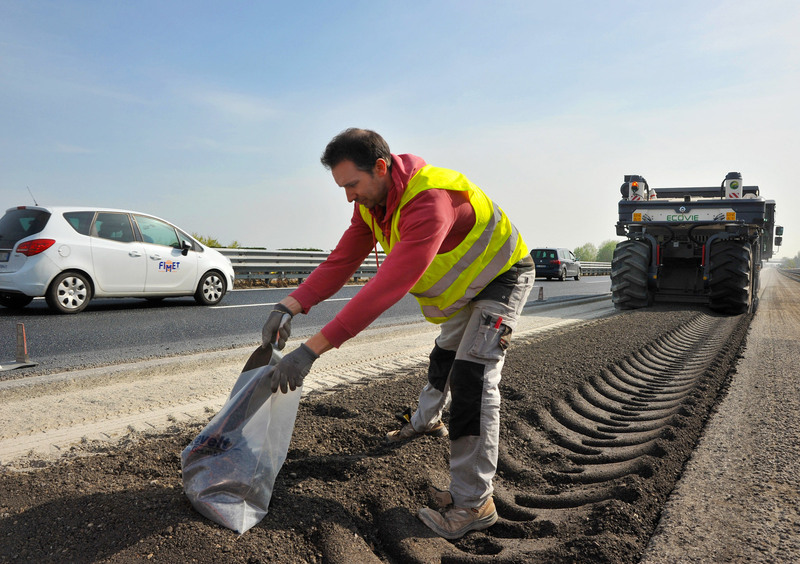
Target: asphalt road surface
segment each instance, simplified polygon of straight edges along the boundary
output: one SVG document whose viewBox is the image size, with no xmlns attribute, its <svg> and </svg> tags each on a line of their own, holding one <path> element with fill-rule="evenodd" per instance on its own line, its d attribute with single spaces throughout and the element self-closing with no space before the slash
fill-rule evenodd
<svg viewBox="0 0 800 564">
<path fill-rule="evenodd" d="M 141 299 L 98 299 L 91 302 L 85 311 L 75 315 L 58 315 L 48 309 L 43 299 L 36 299 L 28 307 L 16 312 L 0 307 L 0 365 L 14 360 L 16 351 L 16 324 L 24 323 L 29 356 L 38 366 L 19 370 L 0 371 L 0 380 L 132 361 L 241 347 L 260 342 L 261 328 L 270 307 L 290 293 L 294 288 L 267 289 L 235 290 L 229 293 L 218 306 L 206 307 L 197 306 L 192 298 L 176 298 L 153 302 Z M 538 280 L 530 298 L 531 307 L 563 300 L 609 293 L 610 281 L 608 276 L 583 278 L 579 281 L 554 281 Z M 293 337 L 300 338 L 312 335 L 328 322 L 362 287 L 354 285 L 345 287 L 330 299 L 312 309 L 308 315 L 299 315 L 292 321 Z M 416 302 L 409 294 L 373 323 L 372 327 L 390 327 L 420 321 L 421 315 Z M 539 302 L 540 288 L 544 301 Z"/>
</svg>

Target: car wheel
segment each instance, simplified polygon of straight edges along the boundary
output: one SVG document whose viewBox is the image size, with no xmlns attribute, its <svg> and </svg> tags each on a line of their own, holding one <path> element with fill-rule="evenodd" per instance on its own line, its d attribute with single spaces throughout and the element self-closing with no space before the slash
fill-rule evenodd
<svg viewBox="0 0 800 564">
<path fill-rule="evenodd" d="M 576 272 L 576 274 L 574 277 L 574 278 L 576 281 L 580 280 L 581 276 L 581 271 L 580 267 L 579 267 Z"/>
<path fill-rule="evenodd" d="M 92 297 L 92 290 L 91 285 L 87 277 L 83 274 L 76 272 L 65 272 L 60 274 L 54 279 L 49 288 L 45 297 L 49 307 L 62 314 L 72 314 L 77 313 L 85 309 Z"/>
<path fill-rule="evenodd" d="M 199 283 L 194 296 L 197 303 L 204 305 L 214 305 L 220 302 L 225 294 L 226 290 L 226 284 L 225 280 L 221 274 L 215 271 L 205 273 Z"/>
<path fill-rule="evenodd" d="M 21 309 L 28 305 L 33 299 L 32 297 L 21 294 L 7 293 L 0 292 L 0 305 L 1 305 L 10 309 Z"/>
<path fill-rule="evenodd" d="M 566 268 L 565 268 L 561 270 L 558 279 L 560 281 L 565 281 L 567 277 L 567 275 Z"/>
</svg>

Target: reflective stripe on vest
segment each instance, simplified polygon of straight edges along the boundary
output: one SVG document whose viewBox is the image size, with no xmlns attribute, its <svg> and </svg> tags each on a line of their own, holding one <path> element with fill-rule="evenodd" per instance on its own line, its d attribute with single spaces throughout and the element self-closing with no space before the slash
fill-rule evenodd
<svg viewBox="0 0 800 564">
<path fill-rule="evenodd" d="M 417 299 L 421 306 L 423 315 L 431 322 L 440 323 L 453 316 L 483 289 L 493 279 L 507 270 L 528 253 L 527 248 L 522 238 L 503 211 L 463 175 L 455 171 L 426 165 L 411 178 L 392 217 L 390 238 L 388 242 L 379 228 L 375 230 L 375 236 L 388 256 L 396 243 L 400 240 L 399 221 L 402 209 L 415 196 L 427 189 L 446 189 L 466 192 L 475 214 L 475 224 L 460 244 L 447 253 L 437 254 L 420 279 L 410 291 Z M 372 223 L 369 210 L 360 205 L 361 216 L 372 230 Z"/>
</svg>

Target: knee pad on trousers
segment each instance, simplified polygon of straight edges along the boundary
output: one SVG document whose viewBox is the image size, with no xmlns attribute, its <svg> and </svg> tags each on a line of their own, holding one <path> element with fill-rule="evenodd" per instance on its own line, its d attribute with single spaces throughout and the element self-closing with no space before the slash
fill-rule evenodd
<svg viewBox="0 0 800 564">
<path fill-rule="evenodd" d="M 452 351 L 444 349 L 435 344 L 433 351 L 429 354 L 430 362 L 428 372 L 428 380 L 431 385 L 440 392 L 444 393 L 445 388 L 449 374 L 452 368 L 456 355 L 456 351 Z"/>
<path fill-rule="evenodd" d="M 466 360 L 454 360 L 450 382 L 450 390 L 452 398 L 450 409 L 449 430 L 451 441 L 463 436 L 480 436 L 480 428 L 481 412 L 485 365 Z"/>
</svg>

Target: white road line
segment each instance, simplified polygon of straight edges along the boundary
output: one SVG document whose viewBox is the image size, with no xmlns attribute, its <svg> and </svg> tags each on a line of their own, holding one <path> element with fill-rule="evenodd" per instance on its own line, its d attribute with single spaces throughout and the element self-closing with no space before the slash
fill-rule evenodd
<svg viewBox="0 0 800 564">
<path fill-rule="evenodd" d="M 223 306 L 210 306 L 209 309 L 224 309 L 233 308 L 256 307 L 260 307 L 273 306 L 278 304 L 276 303 L 258 303 L 254 304 L 227 305 Z M 327 302 L 342 301 L 348 301 L 353 298 L 331 298 L 324 301 Z"/>
</svg>

